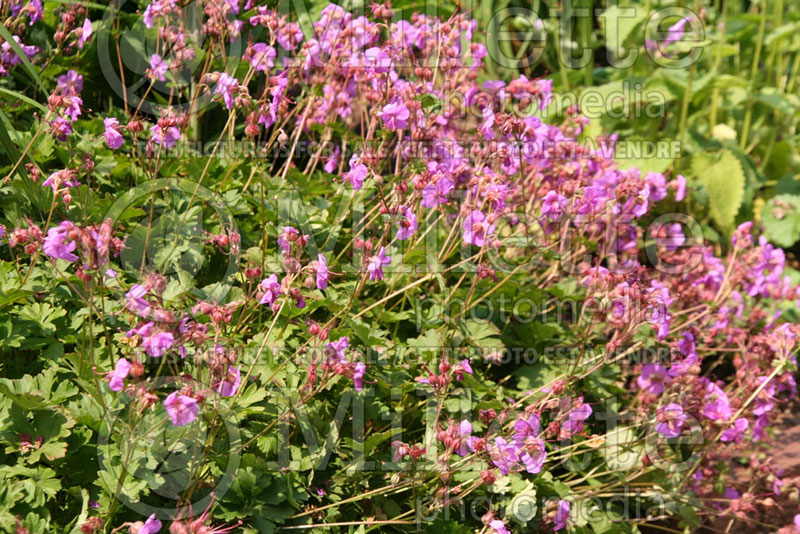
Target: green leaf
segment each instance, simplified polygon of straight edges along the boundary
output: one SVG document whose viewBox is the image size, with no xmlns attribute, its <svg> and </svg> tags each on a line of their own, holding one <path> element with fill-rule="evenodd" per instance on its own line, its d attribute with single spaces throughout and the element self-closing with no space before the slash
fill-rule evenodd
<svg viewBox="0 0 800 534">
<path fill-rule="evenodd" d="M 537 510 L 537 492 L 533 484 L 529 483 L 524 490 L 515 495 L 507 509 L 507 513 L 509 517 L 518 523 L 524 526 L 536 516 Z"/>
<path fill-rule="evenodd" d="M 82 501 L 81 511 L 80 516 L 76 519 L 74 528 L 70 532 L 70 534 L 78 534 L 82 532 L 81 528 L 88 517 L 88 506 L 90 498 L 89 493 L 86 489 L 80 489 Z"/>
<path fill-rule="evenodd" d="M 795 36 L 799 30 L 800 32 L 800 21 L 796 22 L 785 24 L 771 31 L 765 38 L 764 43 L 767 47 L 772 47 L 780 44 L 782 39 L 788 36 Z"/>
<path fill-rule="evenodd" d="M 775 110 L 785 114 L 791 115 L 797 112 L 798 108 L 798 98 L 794 95 L 788 95 L 779 91 L 777 88 L 768 87 L 761 89 L 759 94 L 755 96 L 755 100 L 766 105 Z"/>
<path fill-rule="evenodd" d="M 599 18 L 600 25 L 606 38 L 606 44 L 613 53 L 617 52 L 627 40 L 631 33 L 640 23 L 646 19 L 648 14 L 646 10 L 641 8 L 636 8 L 622 9 L 615 5 L 611 5 Z"/>
<path fill-rule="evenodd" d="M 7 116 L 0 110 L 0 119 L 3 123 L 3 127 L 0 127 L 0 145 L 12 165 L 15 162 L 19 159 L 19 153 L 14 143 L 11 139 L 8 132 L 10 131 L 14 131 Z M 17 169 L 16 171 L 21 177 L 22 173 L 20 169 L 21 165 Z"/>
<path fill-rule="evenodd" d="M 772 242 L 782 247 L 790 247 L 800 239 L 800 196 L 784 194 L 772 198 L 762 207 L 761 216 L 767 238 Z"/>
<path fill-rule="evenodd" d="M 57 328 L 53 321 L 66 315 L 66 311 L 62 308 L 54 308 L 46 303 L 37 302 L 28 305 L 14 313 L 22 319 L 34 322 L 40 326 L 42 330 L 48 333 L 55 333 Z"/>
<path fill-rule="evenodd" d="M 643 453 L 643 447 L 640 440 L 631 428 L 623 427 L 618 427 L 606 433 L 604 446 L 602 451 L 608 465 L 611 469 L 619 471 L 628 471 L 636 467 L 641 466 L 641 461 Z"/>
<path fill-rule="evenodd" d="M 595 502 L 590 498 L 588 499 L 581 499 L 577 500 L 571 504 L 572 508 L 571 509 L 570 517 L 574 525 L 578 527 L 582 527 L 599 520 L 602 521 L 601 514 L 604 515 Z"/>
<path fill-rule="evenodd" d="M 422 94 L 414 99 L 420 101 L 423 112 L 428 115 L 440 113 L 444 108 L 444 104 L 442 100 L 436 96 L 432 94 Z"/>
<path fill-rule="evenodd" d="M 55 370 L 48 369 L 35 377 L 28 375 L 16 380 L 6 379 L 0 379 L 0 392 L 24 409 L 31 410 L 45 409 L 51 406 L 62 404 L 69 398 L 77 394 L 77 388 L 66 380 L 61 380 L 55 386 Z"/>
<path fill-rule="evenodd" d="M 626 170 L 633 168 L 638 168 L 643 177 L 649 172 L 664 174 L 672 164 L 674 160 L 670 151 L 665 151 L 662 145 L 656 144 L 651 141 L 644 138 L 633 136 L 626 140 L 618 143 L 615 149 L 615 157 L 619 164 L 619 169 Z"/>
<path fill-rule="evenodd" d="M 711 155 L 703 153 L 697 154 L 692 161 L 692 169 L 696 178 L 704 187 L 708 193 L 712 218 L 720 228 L 729 232 L 733 228 L 736 216 L 742 204 L 744 198 L 746 179 L 740 163 L 734 154 L 728 150 L 724 150 L 715 155 Z"/>
<path fill-rule="evenodd" d="M 33 293 L 31 291 L 27 291 L 19 289 L 11 289 L 7 291 L 0 292 L 0 308 L 7 306 L 7 305 L 16 303 L 20 301 L 24 300 Z"/>
<path fill-rule="evenodd" d="M 505 349 L 500 339 L 501 333 L 498 327 L 493 322 L 486 320 L 470 319 L 462 323 L 462 328 L 471 348 L 480 349 L 478 355 L 486 355 L 490 351 L 497 351 L 501 352 Z"/>
<path fill-rule="evenodd" d="M 417 338 L 409 339 L 407 342 L 409 348 L 414 349 L 420 353 L 437 353 L 441 346 L 442 341 L 441 336 L 437 330 L 429 329 Z"/>
<path fill-rule="evenodd" d="M 519 378 L 518 387 L 523 390 L 537 390 L 552 382 L 557 378 L 563 374 L 563 370 L 556 365 L 543 360 L 531 365 L 526 365 L 517 369 L 513 374 Z"/>
<path fill-rule="evenodd" d="M 13 97 L 21 100 L 38 108 L 42 111 L 46 113 L 47 109 L 44 105 L 16 91 L 14 91 L 1 87 L 0 88 L 0 93 L 4 93 Z"/>
<path fill-rule="evenodd" d="M 449 520 L 438 518 L 431 522 L 424 522 L 424 531 L 433 534 L 468 534 L 474 531 L 473 529 L 454 520 Z"/>
</svg>

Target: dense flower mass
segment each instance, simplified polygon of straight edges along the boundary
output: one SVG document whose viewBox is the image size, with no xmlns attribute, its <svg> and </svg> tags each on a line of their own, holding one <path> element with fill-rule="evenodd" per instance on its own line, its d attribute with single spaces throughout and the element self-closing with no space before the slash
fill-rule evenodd
<svg viewBox="0 0 800 534">
<path fill-rule="evenodd" d="M 153 0 L 142 5 L 141 22 L 160 43 L 139 60 L 145 92 L 120 95 L 122 109 L 104 109 L 86 71 L 66 69 L 48 87 L 47 103 L 26 119 L 36 125 L 28 149 L 6 171 L 19 204 L 2 216 L 0 244 L 9 291 L 0 303 L 23 327 L 0 322 L 16 361 L 31 362 L 44 378 L 3 379 L 0 409 L 16 427 L 0 435 L 25 472 L 47 480 L 62 458 L 95 458 L 94 443 L 111 462 L 42 487 L 13 493 L 13 519 L 48 500 L 81 514 L 81 532 L 158 532 L 170 520 L 169 532 L 268 532 L 280 527 L 400 525 L 470 502 L 477 511 L 467 527 L 504 534 L 537 530 L 587 532 L 587 511 L 603 514 L 603 524 L 641 524 L 643 519 L 617 509 L 607 497 L 629 483 L 641 490 L 637 504 L 663 505 L 653 517 L 697 522 L 688 509 L 739 519 L 785 489 L 780 469 L 762 456 L 783 406 L 794 398 L 800 292 L 786 256 L 746 221 L 716 242 L 697 240 L 683 217 L 692 185 L 681 175 L 620 166 L 614 158 L 617 134 L 591 139 L 590 121 L 576 107 L 545 117 L 553 99 L 553 80 L 516 74 L 497 80 L 484 65 L 488 52 L 475 21 L 462 12 L 443 20 L 422 13 L 399 21 L 388 3 L 371 5 L 360 15 L 330 3 L 304 28 L 285 13 L 245 0 L 202 0 L 194 28 L 179 1 Z M 58 26 L 52 42 L 66 53 L 84 55 L 105 28 L 94 5 L 68 4 L 44 18 Z M 34 30 L 45 33 L 41 2 L 3 5 L 24 57 L 35 60 Z M 114 503 L 130 502 L 181 508 L 173 513 L 137 519 Z M 3 84 L 21 74 L 21 57 L 4 41 L 0 63 Z M 211 153 L 190 157 L 185 146 L 210 134 Z M 729 477 L 728 463 L 741 459 L 750 476 L 744 483 Z M 681 39 L 686 20 L 671 25 L 666 47 Z M 176 477 L 177 456 L 191 458 L 191 469 Z M 235 152 L 245 141 L 258 146 L 258 157 Z M 207 48 L 198 65 L 197 33 Z M 538 356 L 523 362 L 513 349 Z M 146 98 L 166 86 L 166 98 Z M 211 518 L 234 526 L 211 527 Z M 29 341 L 19 332 L 36 328 Z"/>
</svg>

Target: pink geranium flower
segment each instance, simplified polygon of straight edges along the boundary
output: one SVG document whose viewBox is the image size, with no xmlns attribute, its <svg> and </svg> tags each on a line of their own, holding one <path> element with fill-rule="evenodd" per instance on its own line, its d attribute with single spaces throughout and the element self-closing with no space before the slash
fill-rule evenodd
<svg viewBox="0 0 800 534">
<path fill-rule="evenodd" d="M 107 377 L 109 378 L 109 388 L 113 391 L 120 391 L 124 385 L 124 380 L 129 374 L 132 365 L 124 357 L 117 360 L 114 370 L 108 373 Z"/>
<path fill-rule="evenodd" d="M 29 26 L 33 26 L 37 21 L 41 20 L 43 13 L 43 8 L 41 0 L 30 0 L 25 10 L 29 18 Z"/>
<path fill-rule="evenodd" d="M 542 470 L 547 454 L 544 440 L 538 437 L 528 436 L 525 440 L 520 443 L 516 443 L 520 448 L 518 452 L 519 457 L 527 472 L 533 474 L 537 474 Z"/>
<path fill-rule="evenodd" d="M 454 186 L 453 181 L 446 177 L 442 177 L 434 184 L 429 184 L 423 189 L 421 205 L 427 208 L 431 208 L 441 204 L 447 203 L 449 194 L 452 190 Z"/>
<path fill-rule="evenodd" d="M 456 379 L 460 381 L 463 380 L 464 373 L 465 374 L 473 375 L 473 370 L 470 364 L 471 363 L 469 359 L 464 359 L 454 366 L 453 373 Z"/>
<path fill-rule="evenodd" d="M 167 81 L 165 76 L 168 69 L 168 64 L 157 54 L 153 54 L 150 58 L 150 67 L 149 72 L 150 76 L 156 80 L 161 81 Z"/>
<path fill-rule="evenodd" d="M 497 519 L 489 522 L 489 527 L 493 530 L 495 534 L 512 534 L 507 528 L 505 524 L 502 520 Z"/>
<path fill-rule="evenodd" d="M 470 445 L 475 439 L 472 435 L 473 429 L 472 424 L 467 420 L 462 420 L 459 424 L 457 432 L 457 437 L 459 438 L 458 445 L 454 451 L 460 456 L 466 456 L 470 450 Z"/>
<path fill-rule="evenodd" d="M 386 252 L 385 247 L 381 247 L 377 255 L 373 256 L 370 260 L 367 267 L 370 280 L 379 280 L 383 279 L 384 275 L 382 268 L 391 262 L 391 257 L 386 256 Z"/>
<path fill-rule="evenodd" d="M 104 134 L 106 142 L 111 149 L 119 149 L 124 143 L 124 139 L 119 130 L 119 121 L 115 118 L 104 118 L 104 124 L 105 130 Z"/>
<path fill-rule="evenodd" d="M 76 243 L 70 235 L 75 228 L 74 224 L 69 221 L 63 221 L 56 227 L 50 228 L 44 241 L 43 248 L 46 255 L 57 259 L 62 259 L 73 262 L 78 260 L 78 256 L 72 253 L 76 248 Z"/>
<path fill-rule="evenodd" d="M 514 422 L 514 427 L 515 431 L 514 440 L 522 443 L 528 436 L 535 436 L 539 433 L 541 424 L 540 419 L 535 413 L 526 419 L 520 419 Z"/>
<path fill-rule="evenodd" d="M 354 154 L 349 161 L 350 169 L 349 171 L 343 174 L 344 179 L 350 182 L 354 190 L 359 190 L 362 186 L 368 175 L 368 170 L 367 166 L 360 162 L 360 157 L 356 154 Z"/>
<path fill-rule="evenodd" d="M 163 128 L 157 124 L 151 128 L 153 142 L 167 149 L 170 149 L 174 147 L 181 136 L 180 130 L 175 126 L 170 126 Z"/>
<path fill-rule="evenodd" d="M 78 34 L 79 35 L 78 42 L 78 47 L 82 49 L 84 45 L 89 39 L 93 33 L 91 21 L 87 17 L 84 22 Z"/>
<path fill-rule="evenodd" d="M 484 213 L 478 210 L 474 210 L 465 218 L 462 224 L 463 235 L 463 239 L 466 243 L 475 245 L 479 247 L 484 246 L 487 236 L 491 235 L 494 231 L 496 225 L 489 224 Z"/>
<path fill-rule="evenodd" d="M 173 425 L 178 426 L 184 426 L 195 420 L 199 412 L 199 408 L 197 400 L 191 397 L 181 394 L 176 390 L 165 399 L 164 404 L 166 410 L 172 421 Z"/>
<path fill-rule="evenodd" d="M 51 188 L 55 194 L 62 188 L 67 188 L 76 187 L 79 185 L 72 175 L 72 171 L 68 170 L 59 170 L 61 171 L 56 171 L 50 174 L 46 180 L 42 183 L 42 187 L 51 187 Z"/>
<path fill-rule="evenodd" d="M 349 346 L 349 337 L 344 336 L 335 342 L 330 342 L 325 345 L 325 350 L 326 356 L 331 362 L 338 363 L 346 362 L 345 351 Z"/>
<path fill-rule="evenodd" d="M 230 76 L 224 73 L 220 73 L 214 92 L 215 95 L 222 95 L 226 108 L 230 110 L 233 108 L 235 95 L 238 93 L 239 84 L 237 79 Z"/>
<path fill-rule="evenodd" d="M 659 364 L 648 364 L 643 366 L 641 374 L 637 379 L 637 383 L 641 389 L 648 393 L 655 395 L 660 395 L 664 390 L 664 383 L 670 378 L 665 368 Z"/>
<path fill-rule="evenodd" d="M 362 391 L 363 387 L 363 379 L 366 369 L 366 365 L 362 362 L 357 362 L 354 367 L 353 378 L 354 386 L 357 392 Z"/>
<path fill-rule="evenodd" d="M 364 51 L 364 62 L 367 69 L 378 74 L 388 73 L 392 65 L 391 57 L 385 51 L 379 47 L 372 47 Z"/>
<path fill-rule="evenodd" d="M 141 317 L 146 317 L 150 311 L 150 305 L 143 297 L 148 293 L 148 289 L 144 286 L 139 284 L 133 284 L 125 296 L 127 300 L 126 308 L 136 312 Z"/>
<path fill-rule="evenodd" d="M 264 288 L 264 294 L 260 300 L 260 304 L 267 304 L 271 306 L 277 299 L 281 292 L 281 287 L 276 274 L 272 274 L 267 278 L 263 280 L 260 285 L 263 290 Z"/>
<path fill-rule="evenodd" d="M 277 53 L 273 47 L 263 43 L 253 43 L 252 48 L 253 52 L 252 56 L 248 55 L 244 55 L 244 59 L 250 62 L 254 69 L 265 73 L 272 69 Z"/>
<path fill-rule="evenodd" d="M 280 235 L 278 236 L 277 241 L 279 247 L 284 254 L 287 254 L 291 252 L 292 243 L 296 242 L 298 237 L 300 236 L 300 232 L 295 228 L 291 226 L 284 226 L 282 231 Z"/>
<path fill-rule="evenodd" d="M 567 522 L 570 516 L 570 512 L 571 506 L 570 502 L 565 500 L 559 500 L 557 504 L 557 509 L 556 514 L 554 519 L 554 523 L 553 530 L 555 531 L 560 530 L 567 526 Z"/>
<path fill-rule="evenodd" d="M 142 337 L 142 346 L 146 353 L 153 357 L 162 357 L 166 352 L 174 343 L 174 337 L 172 333 L 163 331 L 157 328 L 153 322 L 149 322 L 134 332 Z"/>
<path fill-rule="evenodd" d="M 720 440 L 724 442 L 730 442 L 741 443 L 745 433 L 749 426 L 749 421 L 745 418 L 737 418 L 733 426 L 725 430 L 720 436 Z"/>
<path fill-rule="evenodd" d="M 155 514 L 152 514 L 144 523 L 137 532 L 137 534 L 155 534 L 160 531 L 162 527 L 162 523 L 157 519 Z"/>
<path fill-rule="evenodd" d="M 326 258 L 323 254 L 318 254 L 318 261 L 316 267 L 316 284 L 318 289 L 323 290 L 327 288 L 329 276 L 329 271 Z"/>
<path fill-rule="evenodd" d="M 706 379 L 705 403 L 702 410 L 703 415 L 707 418 L 713 420 L 728 420 L 732 415 L 730 401 L 727 395 L 719 386 L 707 379 Z"/>
<path fill-rule="evenodd" d="M 396 234 L 396 238 L 399 240 L 406 240 L 413 235 L 418 227 L 417 218 L 413 211 L 409 208 L 401 205 L 400 210 L 402 214 L 401 218 L 398 224 L 398 228 Z"/>
<path fill-rule="evenodd" d="M 72 122 L 76 121 L 78 117 L 82 114 L 81 107 L 83 103 L 81 98 L 77 96 L 71 96 L 64 100 L 66 105 L 64 110 L 64 114 L 66 119 Z"/>
<path fill-rule="evenodd" d="M 562 215 L 567 205 L 567 199 L 553 190 L 551 190 L 543 197 L 542 213 L 552 221 L 558 221 Z"/>
<path fill-rule="evenodd" d="M 56 137 L 60 141 L 65 141 L 68 137 L 73 131 L 73 129 L 70 122 L 62 117 L 58 117 L 50 123 L 51 130 Z"/>
<path fill-rule="evenodd" d="M 233 366 L 229 366 L 226 376 L 219 384 L 216 391 L 223 397 L 231 397 L 235 395 L 240 387 L 241 381 L 240 367 L 234 368 Z"/>
<path fill-rule="evenodd" d="M 78 96 L 81 92 L 83 88 L 83 77 L 74 70 L 69 70 L 66 74 L 59 76 L 57 80 L 57 89 L 60 94 L 66 96 Z"/>
<path fill-rule="evenodd" d="M 383 121 L 384 125 L 391 130 L 402 130 L 408 126 L 408 120 L 410 116 L 410 111 L 402 102 L 386 104 L 379 115 Z"/>
<path fill-rule="evenodd" d="M 681 434 L 683 425 L 687 418 L 683 409 L 679 404 L 671 403 L 663 407 L 660 407 L 657 411 L 657 422 L 655 426 L 655 430 L 667 438 L 672 438 L 677 437 Z"/>
<path fill-rule="evenodd" d="M 577 405 L 569 414 L 566 421 L 562 424 L 562 429 L 571 434 L 579 433 L 584 429 L 585 421 L 593 412 L 591 405 L 583 403 L 583 398 L 579 397 L 575 404 Z"/>
</svg>

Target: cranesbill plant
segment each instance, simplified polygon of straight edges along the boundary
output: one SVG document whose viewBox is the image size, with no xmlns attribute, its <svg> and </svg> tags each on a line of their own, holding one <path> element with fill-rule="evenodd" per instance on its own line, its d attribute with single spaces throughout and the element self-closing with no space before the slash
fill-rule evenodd
<svg viewBox="0 0 800 534">
<path fill-rule="evenodd" d="M 760 516 L 786 488 L 769 455 L 772 425 L 796 393 L 797 290 L 782 250 L 767 243 L 750 223 L 741 224 L 725 246 L 709 246 L 682 207 L 687 185 L 683 177 L 620 169 L 612 154 L 617 135 L 590 139 L 579 108 L 555 125 L 538 116 L 553 96 L 549 79 L 486 79 L 487 51 L 475 21 L 461 12 L 444 19 L 416 13 L 404 21 L 387 2 L 357 14 L 333 4 L 298 18 L 248 0 L 203 0 L 193 7 L 171 0 L 157 0 L 128 10 L 80 3 L 3 2 L 4 36 L 0 90 L 20 102 L 4 108 L 3 225 L 1 327 L 2 366 L 0 526 L 21 532 L 221 533 L 350 527 L 359 531 L 632 532 L 648 522 L 670 531 L 720 516 L 766 528 L 797 528 Z M 138 24 L 155 46 L 140 56 L 140 91 L 123 84 L 118 95 L 104 98 L 91 52 L 116 51 L 124 77 L 125 24 Z"/>
</svg>

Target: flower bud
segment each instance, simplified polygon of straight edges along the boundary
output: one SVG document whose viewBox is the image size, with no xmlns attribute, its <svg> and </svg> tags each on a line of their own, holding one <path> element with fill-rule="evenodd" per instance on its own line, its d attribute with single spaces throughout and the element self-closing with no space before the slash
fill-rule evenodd
<svg viewBox="0 0 800 534">
<path fill-rule="evenodd" d="M 164 323 L 175 323 L 174 315 L 170 311 L 162 309 L 154 309 L 153 312 L 153 316 L 156 321 Z"/>
<path fill-rule="evenodd" d="M 288 135 L 281 129 L 280 131 L 277 139 L 278 143 L 282 146 L 286 145 L 288 142 Z"/>
<path fill-rule="evenodd" d="M 309 327 L 309 334 L 312 336 L 318 336 L 322 330 L 320 326 L 316 322 L 312 322 Z"/>
<path fill-rule="evenodd" d="M 137 361 L 131 362 L 131 367 L 129 373 L 133 378 L 137 378 L 141 377 L 144 373 L 144 367 L 142 363 Z"/>
<path fill-rule="evenodd" d="M 260 132 L 260 129 L 258 125 L 253 123 L 248 123 L 245 128 L 245 132 L 246 136 L 253 138 L 258 136 Z"/>
<path fill-rule="evenodd" d="M 225 323 L 225 313 L 223 309 L 219 307 L 214 307 L 210 314 L 211 321 L 217 324 Z"/>
<path fill-rule="evenodd" d="M 287 273 L 294 274 L 299 272 L 301 268 L 299 261 L 295 258 L 290 256 L 285 258 L 283 262 L 286 269 Z"/>
<path fill-rule="evenodd" d="M 25 167 L 29 174 L 29 177 L 32 182 L 37 183 L 40 177 L 40 171 L 33 163 L 29 163 L 25 165 Z"/>
<path fill-rule="evenodd" d="M 127 127 L 128 131 L 133 134 L 137 134 L 143 130 L 143 126 L 140 120 L 132 119 L 128 122 Z"/>
<path fill-rule="evenodd" d="M 481 478 L 486 485 L 491 485 L 496 481 L 496 477 L 494 473 L 490 470 L 485 470 L 481 472 Z"/>
<path fill-rule="evenodd" d="M 208 73 L 203 77 L 202 82 L 206 85 L 211 85 L 215 84 L 219 81 L 220 77 L 220 73 L 216 72 L 212 73 Z"/>
<path fill-rule="evenodd" d="M 490 409 L 486 410 L 481 409 L 479 412 L 479 416 L 481 420 L 484 424 L 488 424 L 495 419 L 496 413 L 494 409 Z"/>
<path fill-rule="evenodd" d="M 54 95 L 50 95 L 47 99 L 47 102 L 51 108 L 60 108 L 64 103 L 64 97 L 60 95 Z"/>
</svg>

